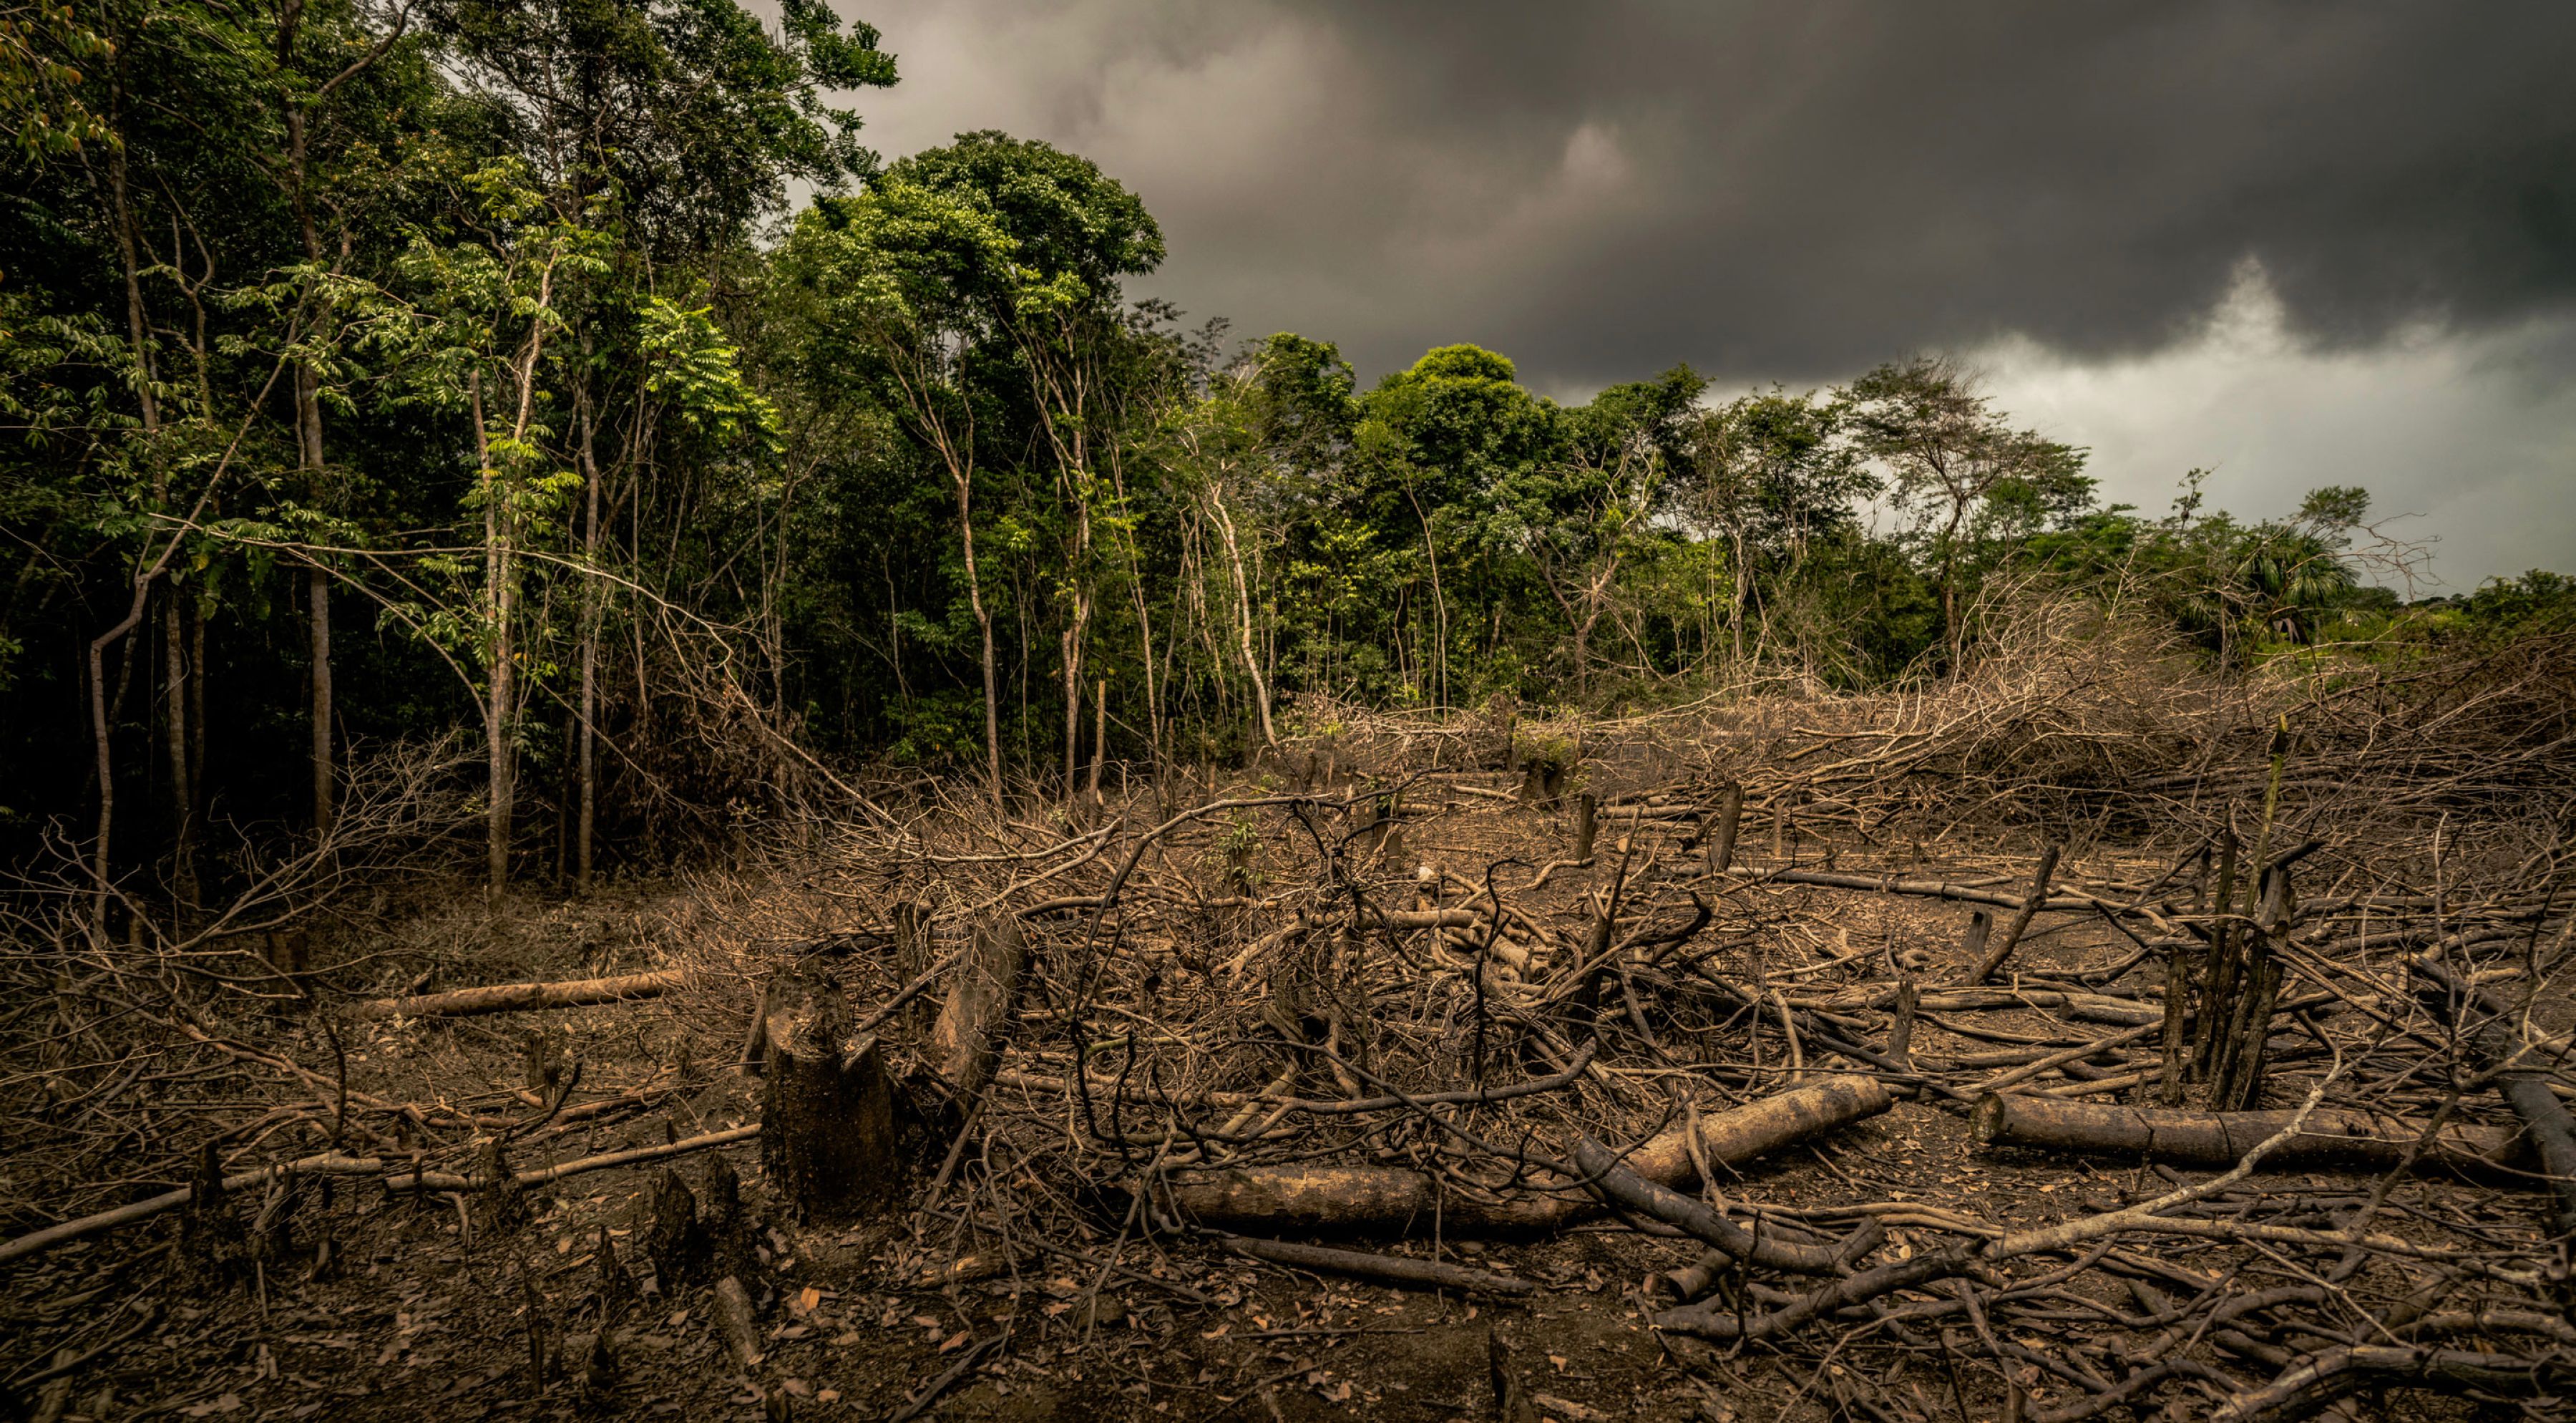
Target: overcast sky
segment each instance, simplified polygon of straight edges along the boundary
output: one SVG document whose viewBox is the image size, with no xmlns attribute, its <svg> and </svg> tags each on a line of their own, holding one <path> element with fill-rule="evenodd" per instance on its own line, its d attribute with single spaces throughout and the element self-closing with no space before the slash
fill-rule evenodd
<svg viewBox="0 0 2576 1423">
<path fill-rule="evenodd" d="M 2283 513 L 2316 484 L 2365 484 L 2396 534 L 2435 540 L 2432 573 L 2451 590 L 2536 566 L 2576 571 L 2576 3 L 1932 3 L 1603 4 L 1044 0 L 838 0 L 883 30 L 903 82 L 862 96 L 871 143 L 892 158 L 980 127 L 1045 139 L 1092 158 L 1140 195 L 1165 227 L 1171 259 L 1140 289 L 1252 337 L 1287 328 L 1338 343 L 1368 379 L 1445 342 L 1474 341 L 1511 355 L 1532 387 L 1566 399 L 1685 360 L 1726 385 L 1829 383 L 1906 353 L 1947 349 L 1977 361 L 2006 409 L 2060 438 L 2088 446 L 2108 496 L 2161 512 L 2186 469 L 2208 467 L 2212 501 L 2250 516 Z"/>
</svg>

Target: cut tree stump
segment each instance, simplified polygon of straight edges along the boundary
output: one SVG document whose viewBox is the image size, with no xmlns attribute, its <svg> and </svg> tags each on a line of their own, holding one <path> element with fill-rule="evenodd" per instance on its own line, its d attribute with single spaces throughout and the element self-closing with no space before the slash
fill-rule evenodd
<svg viewBox="0 0 2576 1423">
<path fill-rule="evenodd" d="M 819 968 L 785 973 L 773 984 L 761 1029 L 764 1064 L 762 1162 L 775 1191 L 804 1219 L 845 1220 L 858 1217 L 901 1197 L 904 1172 L 897 1141 L 895 1089 L 874 1036 L 851 1039 L 852 1016 L 838 984 Z"/>
<path fill-rule="evenodd" d="M 645 1236 L 644 1247 L 647 1260 L 652 1264 L 661 1297 L 668 1299 L 682 1287 L 704 1277 L 713 1256 L 706 1230 L 699 1219 L 696 1199 L 676 1170 L 665 1168 L 656 1184 L 653 1217 Z"/>
<path fill-rule="evenodd" d="M 2255 911 L 2242 936 L 2242 947 L 2236 955 L 2241 971 L 2236 1000 L 2228 1019 L 2226 1037 L 2218 1046 L 2217 1067 L 2212 1077 L 2209 1105 L 2217 1110 L 2244 1110 L 2260 1105 L 2265 1052 L 2277 1008 L 2284 971 L 2270 948 L 2273 936 L 2287 932 L 2291 923 L 2291 891 L 2289 867 L 2275 864 L 2259 872 Z"/>
<path fill-rule="evenodd" d="M 2289 1124 L 2296 1113 L 2290 1110 L 2223 1112 L 2087 1103 L 2027 1095 L 1990 1094 L 1979 1101 L 1969 1118 L 1972 1134 L 1984 1145 L 2037 1147 L 2182 1166 L 2227 1167 Z M 2358 1110 L 2320 1107 L 2311 1112 L 2301 1132 L 2268 1153 L 2260 1164 L 2266 1170 L 2304 1170 L 2330 1166 L 2382 1170 L 2395 1166 L 2425 1131 L 2423 1121 Z M 2506 1128 L 2451 1123 L 2423 1151 L 2420 1164 L 2434 1170 L 2504 1166 L 2525 1155 L 2522 1134 Z"/>
<path fill-rule="evenodd" d="M 948 997 L 932 1029 L 929 1056 L 953 1092 L 961 1111 L 980 1095 L 1000 1061 L 999 1031 L 1008 1021 L 1029 969 L 1025 939 L 1016 917 L 1005 917 L 977 927 Z"/>
<path fill-rule="evenodd" d="M 1730 868 L 1739 831 L 1744 798 L 1742 784 L 1730 782 L 1723 790 L 1720 805 L 1715 815 L 1713 828 L 1706 840 L 1706 872 L 1711 875 L 1723 874 Z"/>
<path fill-rule="evenodd" d="M 2224 1030 L 2233 1008 L 2235 972 L 2233 935 L 2238 842 L 2232 828 L 2220 831 L 2215 896 L 2217 915 L 2197 983 L 2199 997 L 2188 1074 L 2194 1082 L 2207 1082 L 2215 1073 Z"/>
</svg>

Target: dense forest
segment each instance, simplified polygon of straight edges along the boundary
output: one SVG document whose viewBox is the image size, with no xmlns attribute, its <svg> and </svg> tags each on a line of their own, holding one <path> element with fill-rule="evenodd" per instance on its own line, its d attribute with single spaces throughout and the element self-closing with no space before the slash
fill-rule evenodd
<svg viewBox="0 0 2576 1423">
<path fill-rule="evenodd" d="M 0 596 L 0 800 L 9 859 L 158 922 L 259 882 L 280 856 L 394 836 L 460 853 L 480 839 L 488 882 L 570 886 L 665 865 L 737 823 L 855 797 L 866 774 L 961 777 L 995 800 L 1062 800 L 1136 768 L 1242 757 L 1336 705 L 1464 711 L 1505 699 L 1603 710 L 1670 703 L 1756 676 L 1845 689 L 1951 677 L 1976 657 L 1991 610 L 2034 589 L 2069 590 L 2145 614 L 2229 667 L 2332 641 L 2412 645 L 2565 614 L 2566 585 L 2544 574 L 2413 611 L 2371 576 L 2364 492 L 2325 488 L 2287 515 L 2251 521 L 2202 507 L 2197 473 L 2164 515 L 2100 504 L 2082 451 L 2020 426 L 1950 359 L 1901 357 L 1839 388 L 1725 392 L 1682 364 L 1565 405 L 1521 385 L 1507 355 L 1458 343 L 1366 384 L 1329 341 L 1284 333 L 1247 341 L 1130 290 L 1166 253 L 1145 201 L 1082 157 L 990 131 L 882 163 L 840 101 L 898 78 L 876 31 L 799 0 L 768 26 L 728 0 L 436 0 L 386 9 L 331 0 L 107 0 L 0 12 L 0 208 L 0 509 L 15 565 Z"/>
</svg>

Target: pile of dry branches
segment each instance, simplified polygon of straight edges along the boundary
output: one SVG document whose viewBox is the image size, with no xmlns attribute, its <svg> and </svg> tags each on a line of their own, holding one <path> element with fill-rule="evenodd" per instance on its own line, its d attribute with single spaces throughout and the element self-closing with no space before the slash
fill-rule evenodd
<svg viewBox="0 0 2576 1423">
<path fill-rule="evenodd" d="M 2391 1387 L 2559 1408 L 2576 1378 L 2567 736 L 2575 664 L 2564 645 L 2421 669 L 2331 662 L 2223 682 L 2111 634 L 2037 620 L 1962 683 L 1918 696 L 1747 694 L 1651 717 L 1590 723 L 1304 711 L 1309 733 L 1250 768 L 1177 774 L 1047 817 L 1000 818 L 933 785 L 883 797 L 866 821 L 807 834 L 765 909 L 743 905 L 652 978 L 394 999 L 347 1012 L 402 1021 L 652 994 L 727 1045 L 677 1071 L 576 1104 L 532 1066 L 525 1111 L 440 1110 L 368 1097 L 328 1066 L 215 1030 L 201 993 L 121 999 L 92 981 L 13 1009 L 37 1047 L 11 1049 L 52 1129 L 109 1119 L 133 1082 L 185 1072 L 264 1072 L 301 1085 L 292 1102 L 221 1136 L 200 1180 L 329 1173 L 470 1193 L 531 1181 L 477 1152 L 646 1111 L 739 1057 L 765 1078 L 764 1151 L 778 1208 L 893 1230 L 892 1270 L 910 1280 L 1069 1270 L 1171 1296 L 1177 1309 L 1210 1303 L 1177 1275 L 1147 1267 L 1186 1250 L 1510 1299 L 1543 1284 L 1459 1243 L 1620 1229 L 1669 1254 L 1637 1287 L 1675 1360 L 1716 1380 L 1771 1366 L 1801 1380 L 1800 1393 L 1877 1419 L 1975 1413 L 2064 1420 L 2169 1406 L 2181 1415 L 2303 1417 Z M 2055 1173 L 2067 1188 L 2011 1200 L 1832 1155 L 1822 1191 L 1774 1193 L 1758 1161 L 1884 1115 L 1908 1132 L 1972 1134 L 1985 1159 Z M 177 1034 L 150 1055 L 118 1054 L 98 1004 L 119 1002 Z M 595 1170 L 744 1138 L 702 1132 L 571 1168 Z M 302 1121 L 321 1149 L 287 1162 L 255 1148 Z M 55 1240 L 126 1222 L 56 1221 Z M 878 1153 L 886 1171 L 814 1170 Z"/>
</svg>

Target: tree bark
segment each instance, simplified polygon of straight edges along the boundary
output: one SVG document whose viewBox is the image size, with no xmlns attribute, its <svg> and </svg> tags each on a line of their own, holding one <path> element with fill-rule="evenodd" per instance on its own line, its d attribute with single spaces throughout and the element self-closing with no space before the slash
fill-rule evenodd
<svg viewBox="0 0 2576 1423">
<path fill-rule="evenodd" d="M 1254 691 L 1258 725 L 1264 747 L 1275 746 L 1277 741 L 1273 723 L 1270 693 L 1256 653 L 1250 592 L 1234 525 L 1224 504 L 1221 491 L 1210 485 L 1209 498 L 1228 556 L 1237 597 L 1239 646 Z"/>
<path fill-rule="evenodd" d="M 971 487 L 966 476 L 953 477 L 961 529 L 962 553 L 972 613 L 979 628 L 985 716 L 987 776 L 989 796 L 996 815 L 1003 813 L 1003 784 L 999 745 L 998 712 L 998 684 L 992 620 L 982 596 L 971 519 Z"/>
<path fill-rule="evenodd" d="M 1016 916 L 1004 916 L 992 924 L 978 927 L 952 989 L 932 1029 L 929 1055 L 961 1104 L 971 1103 L 981 1092 L 999 1063 L 998 1035 L 1006 1025 L 1029 968 L 1025 939 Z"/>
<path fill-rule="evenodd" d="M 1730 867 L 1739 830 L 1744 797 L 1743 787 L 1737 783 L 1731 783 L 1723 790 L 1713 834 L 1709 838 L 1706 851 L 1706 870 L 1711 875 L 1724 874 Z"/>
<path fill-rule="evenodd" d="M 365 1000 L 356 1005 L 352 1013 L 361 1020 L 397 1017 L 472 1016 L 499 1012 L 554 1009 L 653 998 L 688 981 L 686 970 L 670 969 L 581 980 L 493 985 L 423 995 Z"/>
<path fill-rule="evenodd" d="M 333 766 L 334 691 L 332 673 L 329 575 L 317 567 L 308 572 L 308 605 L 311 670 L 310 740 L 311 806 L 316 836 L 327 837 L 334 827 L 336 798 Z"/>
<path fill-rule="evenodd" d="M 2194 1167 L 2227 1168 L 2288 1124 L 2296 1114 L 2290 1110 L 2229 1112 L 2089 1103 L 2046 1097 L 1997 1093 L 1982 1097 L 1970 1114 L 1971 1132 L 1984 1145 L 2034 1147 Z M 2381 1171 L 2395 1166 L 2424 1134 L 2425 1122 L 2369 1111 L 2320 1107 L 2311 1112 L 2300 1134 L 2274 1148 L 2261 1162 L 2266 1169 L 2305 1170 L 2335 1166 Z M 2479 1168 L 2507 1164 L 2524 1153 L 2520 1134 L 2503 1128 L 2448 1123 L 2421 1154 L 2425 1169 Z"/>
<path fill-rule="evenodd" d="M 1094 720 L 1094 747 L 1088 771 L 1087 799 L 1096 808 L 1101 802 L 1101 775 L 1106 756 L 1107 716 L 1106 703 L 1108 679 L 1098 678 Z"/>
<path fill-rule="evenodd" d="M 1980 963 L 1970 979 L 1971 983 L 1982 983 L 1989 979 L 2009 957 L 2034 916 L 2046 904 L 2051 883 L 2063 847 L 2053 843 L 2043 851 L 2034 875 L 2031 891 L 2022 901 L 1999 941 L 1994 944 Z"/>
<path fill-rule="evenodd" d="M 903 1172 L 897 1144 L 895 1093 L 875 1037 L 851 1038 L 852 1019 L 839 985 L 817 970 L 783 975 L 764 998 L 762 1157 L 767 1177 L 802 1219 L 853 1219 L 900 1197 Z"/>
<path fill-rule="evenodd" d="M 164 656 L 164 732 L 169 775 L 169 801 L 172 823 L 174 884 L 182 916 L 193 915 L 199 900 L 192 832 L 194 800 L 189 755 L 187 686 L 189 678 L 182 636 L 180 601 L 172 589 L 161 608 L 161 634 Z"/>
<path fill-rule="evenodd" d="M 510 622 L 513 613 L 508 539 L 507 482 L 491 465 L 478 371 L 471 379 L 470 402 L 480 474 L 484 484 L 487 643 L 487 683 L 484 713 L 487 741 L 487 906 L 497 909 L 506 886 L 511 822 L 512 772 L 509 743 L 514 661 Z"/>
<path fill-rule="evenodd" d="M 575 865 L 575 893 L 586 896 L 592 888 L 596 805 L 596 773 L 595 750 L 598 698 L 596 677 L 600 616 L 598 564 L 601 547 L 600 513 L 602 502 L 599 471 L 595 456 L 595 423 L 586 380 L 579 390 L 579 451 L 585 483 L 583 550 L 589 576 L 584 578 L 577 715 Z"/>
<path fill-rule="evenodd" d="M 2191 1075 L 2197 1080 L 2205 1080 L 2215 1073 L 2221 1035 L 2234 995 L 2234 894 L 2239 844 L 2232 828 L 2221 829 L 2218 868 L 2214 901 L 2218 914 L 2198 982 L 2199 1000 L 2192 1052 Z"/>
<path fill-rule="evenodd" d="M 1187 1217 L 1207 1225 L 1281 1233 L 1308 1231 L 1371 1235 L 1446 1234 L 1529 1235 L 1552 1231 L 1598 1211 L 1599 1205 L 1571 1194 L 1509 1197 L 1493 1200 L 1462 1196 L 1426 1173 L 1398 1167 L 1344 1167 L 1293 1165 L 1248 1167 L 1184 1175 L 1171 1185 L 1168 1202 Z M 1888 1110 L 1893 1098 L 1877 1079 L 1848 1075 L 1820 1079 L 1737 1108 L 1699 1118 L 1701 1154 L 1714 1165 L 1735 1166 Z M 1678 1122 L 1621 1157 L 1625 1169 L 1659 1186 L 1687 1188 L 1698 1179 L 1685 1122 Z"/>
</svg>

